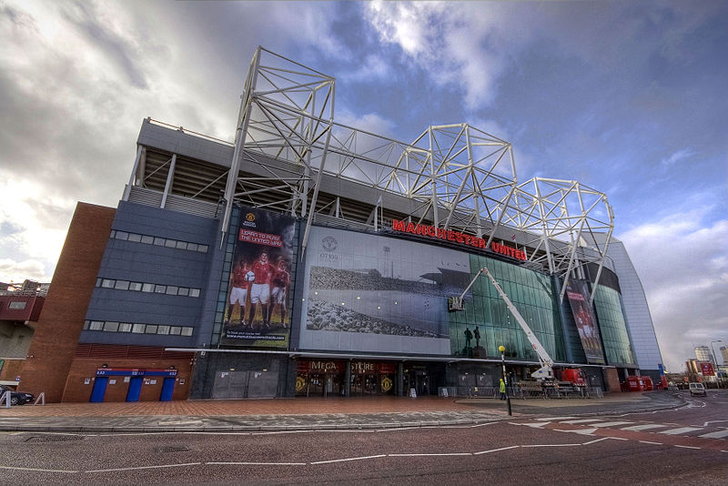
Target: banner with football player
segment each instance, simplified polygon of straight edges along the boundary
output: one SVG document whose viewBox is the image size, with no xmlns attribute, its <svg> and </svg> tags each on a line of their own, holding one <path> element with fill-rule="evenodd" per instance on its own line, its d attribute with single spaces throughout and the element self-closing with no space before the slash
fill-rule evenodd
<svg viewBox="0 0 728 486">
<path fill-rule="evenodd" d="M 243 207 L 241 211 L 241 219 L 234 252 L 223 321 L 224 326 L 221 344 L 251 347 L 288 348 L 290 329 L 292 268 L 295 264 L 295 220 L 291 217 L 258 209 Z"/>
</svg>

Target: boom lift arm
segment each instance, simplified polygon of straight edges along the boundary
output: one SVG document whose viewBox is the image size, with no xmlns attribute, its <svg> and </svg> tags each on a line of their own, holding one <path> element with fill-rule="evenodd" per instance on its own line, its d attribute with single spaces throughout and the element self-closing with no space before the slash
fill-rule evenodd
<svg viewBox="0 0 728 486">
<path fill-rule="evenodd" d="M 488 277 L 502 299 L 506 304 L 509 310 L 525 333 L 528 339 L 538 356 L 541 367 L 530 375 L 536 379 L 553 379 L 553 360 L 532 331 L 518 310 L 486 267 L 482 267 L 469 284 L 457 300 L 461 303 L 465 295 L 473 285 L 479 276 L 484 275 Z"/>
</svg>

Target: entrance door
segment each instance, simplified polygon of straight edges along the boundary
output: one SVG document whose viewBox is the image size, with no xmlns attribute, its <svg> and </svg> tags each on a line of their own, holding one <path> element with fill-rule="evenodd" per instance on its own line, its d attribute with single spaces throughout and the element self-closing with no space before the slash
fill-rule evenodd
<svg viewBox="0 0 728 486">
<path fill-rule="evenodd" d="M 93 387 L 90 399 L 90 402 L 97 403 L 103 402 L 107 387 L 108 383 L 108 377 L 96 377 Z"/>
<path fill-rule="evenodd" d="M 143 382 L 143 376 L 132 376 L 129 383 L 129 386 L 125 402 L 135 402 L 139 400 L 141 393 Z"/>
</svg>

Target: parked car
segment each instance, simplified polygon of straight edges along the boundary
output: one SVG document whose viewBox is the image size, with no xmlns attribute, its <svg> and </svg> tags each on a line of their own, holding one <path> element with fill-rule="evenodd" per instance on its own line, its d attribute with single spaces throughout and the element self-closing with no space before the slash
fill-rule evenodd
<svg viewBox="0 0 728 486">
<path fill-rule="evenodd" d="M 3 385 L 0 385 L 0 397 L 4 395 L 6 392 L 10 392 L 10 401 L 11 405 L 21 405 L 35 401 L 35 396 L 31 393 L 15 391 Z M 3 405 L 7 402 L 3 401 L 1 405 Z"/>
<path fill-rule="evenodd" d="M 707 396 L 707 392 L 703 384 L 701 383 L 693 382 L 689 384 L 689 391 L 691 396 Z"/>
</svg>

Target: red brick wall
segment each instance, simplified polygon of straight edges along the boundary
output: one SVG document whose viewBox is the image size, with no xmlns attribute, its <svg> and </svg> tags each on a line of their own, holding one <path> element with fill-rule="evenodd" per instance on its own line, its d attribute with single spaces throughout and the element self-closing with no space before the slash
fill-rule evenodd
<svg viewBox="0 0 728 486">
<path fill-rule="evenodd" d="M 90 398 L 94 380 L 99 363 L 98 358 L 84 359 L 75 359 L 70 369 L 63 398 L 63 402 L 88 402 Z M 166 369 L 174 365 L 178 370 L 173 397 L 173 400 L 183 400 L 188 399 L 192 366 L 190 360 L 161 360 L 157 361 L 133 359 L 121 360 L 116 359 L 104 362 L 112 368 L 130 368 L 134 369 L 153 368 Z M 111 376 L 106 391 L 104 402 L 121 402 L 125 401 L 129 383 L 124 381 L 124 376 Z M 163 377 L 145 377 L 145 383 L 142 387 L 141 401 L 158 401 L 161 392 Z M 157 380 L 154 385 L 150 380 Z M 111 380 L 117 381 L 112 384 Z M 88 378 L 89 383 L 85 384 Z"/>
<path fill-rule="evenodd" d="M 110 232 L 115 209 L 82 203 L 78 203 L 41 313 L 29 351 L 29 357 L 24 364 L 19 388 L 37 394 L 44 392 L 47 402 L 62 402 L 64 388 L 74 355 L 100 264 Z"/>
<path fill-rule="evenodd" d="M 173 366 L 178 370 L 173 397 L 173 400 L 184 400 L 188 398 L 194 353 L 183 353 L 165 352 L 164 348 L 135 346 L 91 344 L 79 344 L 76 350 L 75 357 L 69 372 L 63 397 L 63 402 L 89 402 L 97 369 L 102 363 L 111 368 L 152 369 L 167 369 Z M 111 376 L 107 387 L 104 402 L 121 402 L 125 401 L 129 383 L 124 381 L 124 376 Z M 161 392 L 163 377 L 146 377 L 140 398 L 141 401 L 158 401 Z M 150 381 L 156 379 L 156 384 Z"/>
</svg>

